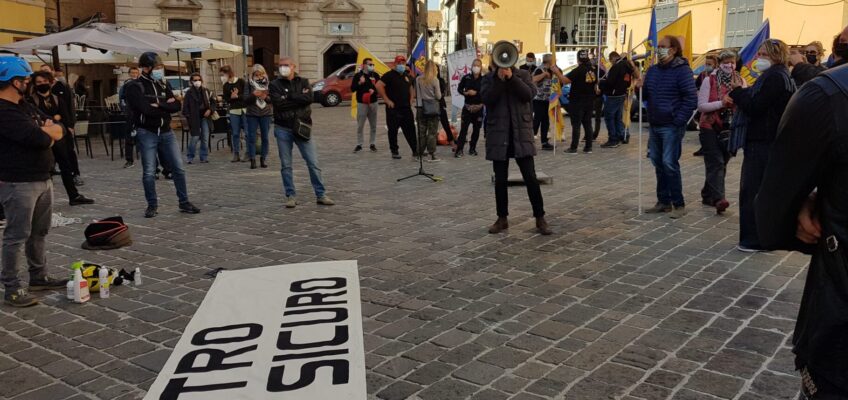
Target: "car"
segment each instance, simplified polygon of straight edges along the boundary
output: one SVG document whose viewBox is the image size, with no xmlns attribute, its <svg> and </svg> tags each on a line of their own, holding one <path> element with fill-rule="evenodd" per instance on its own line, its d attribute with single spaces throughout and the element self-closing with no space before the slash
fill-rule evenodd
<svg viewBox="0 0 848 400">
<path fill-rule="evenodd" d="M 325 107 L 334 107 L 338 105 L 343 101 L 349 101 L 352 97 L 351 86 L 353 77 L 356 72 L 357 64 L 348 64 L 334 72 L 327 77 L 316 82 L 312 86 L 314 101 L 321 104 Z"/>
<path fill-rule="evenodd" d="M 190 76 L 188 75 L 178 76 L 165 76 L 165 80 L 170 86 L 175 96 L 182 97 L 184 96 L 184 92 L 190 87 Z M 182 79 L 182 85 L 180 85 L 180 79 Z"/>
</svg>

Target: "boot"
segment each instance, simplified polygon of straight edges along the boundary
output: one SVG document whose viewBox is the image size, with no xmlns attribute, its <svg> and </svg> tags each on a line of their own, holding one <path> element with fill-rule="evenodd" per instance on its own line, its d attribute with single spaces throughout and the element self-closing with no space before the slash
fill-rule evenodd
<svg viewBox="0 0 848 400">
<path fill-rule="evenodd" d="M 499 217 L 495 223 L 489 228 L 489 233 L 492 234 L 497 234 L 502 232 L 503 231 L 508 229 L 509 225 L 508 226 L 508 221 L 506 217 Z"/>
<path fill-rule="evenodd" d="M 234 153 L 233 159 L 230 161 L 234 163 L 236 162 L 240 162 L 240 157 L 238 153 Z"/>
<path fill-rule="evenodd" d="M 256 163 L 255 158 L 250 158 L 250 169 L 256 169 L 257 167 Z"/>
<path fill-rule="evenodd" d="M 536 223 L 537 231 L 542 235 L 546 235 L 544 236 L 550 235 L 553 233 L 549 226 L 544 217 L 539 217 L 537 218 L 536 219 Z"/>
<path fill-rule="evenodd" d="M 261 168 L 268 168 L 268 166 L 266 162 L 266 158 L 264 157 L 260 157 L 260 164 Z"/>
</svg>

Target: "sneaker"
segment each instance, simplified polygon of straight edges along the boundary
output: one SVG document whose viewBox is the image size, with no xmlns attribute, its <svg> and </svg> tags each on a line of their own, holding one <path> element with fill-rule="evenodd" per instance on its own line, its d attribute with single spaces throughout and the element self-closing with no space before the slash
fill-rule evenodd
<svg viewBox="0 0 848 400">
<path fill-rule="evenodd" d="M 685 216 L 687 213 L 685 209 L 685 205 L 680 207 L 674 207 L 672 211 L 668 214 L 671 219 L 679 219 Z"/>
<path fill-rule="evenodd" d="M 200 209 L 196 207 L 190 202 L 179 203 L 179 208 L 180 212 L 185 213 L 192 214 L 196 214 L 200 213 Z"/>
<path fill-rule="evenodd" d="M 38 304 L 38 300 L 36 298 L 29 294 L 27 290 L 23 288 L 21 288 L 14 291 L 7 290 L 4 296 L 4 303 L 11 306 L 16 307 L 29 307 Z"/>
<path fill-rule="evenodd" d="M 74 178 L 74 182 L 75 186 L 81 186 L 85 185 L 85 181 L 79 176 L 75 176 Z"/>
<path fill-rule="evenodd" d="M 427 161 L 434 162 L 438 162 L 442 160 L 438 158 L 434 155 L 436 154 L 431 154 L 430 159 Z"/>
<path fill-rule="evenodd" d="M 75 198 L 70 200 L 69 203 L 71 206 L 82 205 L 93 204 L 96 202 L 92 199 L 86 198 L 86 197 L 80 194 Z"/>
<path fill-rule="evenodd" d="M 268 168 L 268 164 L 266 162 L 266 157 L 260 157 L 260 167 L 263 168 Z"/>
<path fill-rule="evenodd" d="M 592 148 L 584 148 L 583 153 L 586 154 L 591 154 L 593 153 Z"/>
<path fill-rule="evenodd" d="M 193 160 L 189 160 L 188 159 L 187 164 L 191 165 L 193 164 Z"/>
<path fill-rule="evenodd" d="M 361 145 L 357 145 L 354 150 L 353 152 L 356 153 L 358 153 L 362 151 L 363 149 Z"/>
<path fill-rule="evenodd" d="M 158 213 L 158 211 L 157 207 L 153 206 L 148 206 L 145 212 L 144 217 L 147 218 L 151 218 L 155 217 Z"/>
<path fill-rule="evenodd" d="M 6 225 L 6 220 L 4 219 L 0 219 L 0 229 L 4 229 Z"/>
<path fill-rule="evenodd" d="M 130 168 L 134 166 L 135 165 L 134 162 L 130 161 L 128 161 L 124 164 L 123 168 Z"/>
<path fill-rule="evenodd" d="M 463 152 L 460 148 L 460 150 L 458 150 L 454 153 L 454 157 L 457 158 L 462 158 L 463 156 Z"/>
<path fill-rule="evenodd" d="M 740 244 L 736 246 L 736 250 L 741 252 L 748 253 L 762 253 L 767 252 L 769 251 L 760 248 L 750 247 Z"/>
<path fill-rule="evenodd" d="M 722 199 L 715 203 L 715 206 L 717 214 L 722 214 L 729 208 L 730 204 L 728 200 L 724 199 Z"/>
<path fill-rule="evenodd" d="M 554 146 L 549 143 L 543 143 L 541 147 L 543 151 L 544 150 L 553 150 L 554 148 Z"/>
<path fill-rule="evenodd" d="M 469 150 L 468 154 L 472 156 L 476 156 L 478 155 L 478 151 L 477 153 L 476 149 L 471 149 L 473 150 Z"/>
<path fill-rule="evenodd" d="M 378 150 L 376 146 L 377 145 L 371 144 L 370 147 L 370 151 L 373 152 L 377 152 Z"/>
<path fill-rule="evenodd" d="M 392 159 L 398 160 L 402 159 L 402 156 L 396 153 L 393 153 L 392 155 Z"/>
<path fill-rule="evenodd" d="M 296 198 L 293 196 L 287 196 L 286 198 L 285 207 L 288 208 L 295 208 L 297 204 Z"/>
<path fill-rule="evenodd" d="M 618 148 L 620 145 L 620 143 L 616 141 L 617 142 L 611 141 L 609 141 L 601 145 L 601 148 Z"/>
<path fill-rule="evenodd" d="M 231 162 L 234 163 L 242 161 L 240 159 L 240 158 L 239 154 L 234 154 L 232 159 Z"/>
<path fill-rule="evenodd" d="M 576 148 L 569 148 L 564 151 L 564 153 L 569 154 L 577 154 L 578 152 Z"/>
<path fill-rule="evenodd" d="M 207 160 L 200 160 L 200 163 L 205 164 L 210 162 Z"/>
<path fill-rule="evenodd" d="M 163 172 L 163 177 L 167 180 L 172 180 L 173 178 L 172 173 L 168 172 L 168 173 Z"/>
<path fill-rule="evenodd" d="M 61 279 L 53 278 L 48 276 L 43 279 L 34 280 L 30 280 L 29 285 L 29 291 L 33 291 L 58 290 L 65 289 L 68 281 L 68 279 Z"/>
<path fill-rule="evenodd" d="M 330 206 L 335 205 L 335 202 L 327 196 L 326 195 L 317 199 L 317 204 L 326 206 Z"/>
<path fill-rule="evenodd" d="M 646 215 L 647 214 L 652 214 L 667 213 L 672 211 L 673 209 L 671 205 L 663 204 L 658 202 L 655 206 L 649 209 L 645 210 Z"/>
</svg>

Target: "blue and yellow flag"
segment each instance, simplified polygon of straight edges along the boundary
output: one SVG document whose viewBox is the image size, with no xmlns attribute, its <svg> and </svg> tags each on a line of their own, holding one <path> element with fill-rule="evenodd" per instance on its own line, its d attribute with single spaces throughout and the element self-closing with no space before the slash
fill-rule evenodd
<svg viewBox="0 0 848 400">
<path fill-rule="evenodd" d="M 375 63 L 375 72 L 381 76 L 390 71 L 390 69 L 385 63 L 380 60 L 364 47 L 360 46 L 358 50 L 357 61 L 357 68 L 361 68 L 364 63 L 365 58 L 369 58 Z M 358 109 L 356 97 L 354 94 L 351 100 L 351 116 L 354 120 L 357 119 L 357 111 Z"/>
<path fill-rule="evenodd" d="M 425 68 L 426 62 L 426 43 L 423 33 L 418 39 L 418 40 L 413 48 L 409 58 L 410 69 L 414 72 L 414 76 L 417 76 L 423 74 Z"/>
<path fill-rule="evenodd" d="M 756 61 L 758 51 L 763 42 L 770 38 L 770 27 L 769 20 L 766 19 L 755 35 L 752 38 L 742 49 L 739 54 L 739 59 L 742 65 L 741 70 L 741 77 L 746 80 L 749 86 L 753 84 L 762 72 L 757 70 L 753 67 L 753 63 Z"/>
<path fill-rule="evenodd" d="M 656 47 L 658 43 L 658 35 L 656 17 L 656 9 L 653 7 L 651 15 L 651 21 L 649 27 L 649 33 L 646 41 L 647 55 L 648 65 L 652 65 L 656 63 Z"/>
<path fill-rule="evenodd" d="M 563 132 L 565 127 L 564 118 L 561 111 L 561 105 L 559 100 L 562 95 L 562 83 L 555 74 L 552 78 L 551 93 L 549 100 L 549 120 L 555 132 L 553 140 L 558 143 L 563 140 Z M 556 66 L 556 41 L 554 36 L 551 41 L 551 65 Z"/>
</svg>

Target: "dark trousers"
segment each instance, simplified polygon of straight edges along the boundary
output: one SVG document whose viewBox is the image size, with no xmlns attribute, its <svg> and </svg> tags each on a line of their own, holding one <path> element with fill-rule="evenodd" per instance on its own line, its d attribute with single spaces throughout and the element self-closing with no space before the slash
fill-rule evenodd
<svg viewBox="0 0 848 400">
<path fill-rule="evenodd" d="M 580 142 L 580 127 L 583 127 L 586 142 L 585 149 L 591 149 L 593 139 L 592 120 L 591 122 L 594 98 L 573 99 L 569 104 L 569 109 L 572 128 L 572 139 L 570 148 L 576 150 Z"/>
<path fill-rule="evenodd" d="M 476 113 L 472 113 L 463 108 L 461 120 L 461 129 L 459 134 L 459 138 L 457 142 L 457 151 L 462 151 L 467 140 L 467 133 L 470 124 L 473 128 L 471 139 L 469 146 L 469 151 L 476 151 L 476 146 L 479 139 L 479 135 L 483 120 L 483 114 L 482 110 Z"/>
<path fill-rule="evenodd" d="M 127 162 L 132 163 L 134 162 L 134 142 L 135 138 L 131 136 L 127 136 L 125 139 L 125 158 Z"/>
<path fill-rule="evenodd" d="M 66 135 L 58 142 L 56 142 L 52 148 L 54 158 L 59 167 L 60 172 L 63 185 L 67 193 L 69 200 L 74 199 L 79 196 L 79 192 L 78 192 L 74 182 L 74 171 L 73 160 L 71 155 L 76 153 L 67 144 L 73 140 L 72 136 Z"/>
<path fill-rule="evenodd" d="M 398 138 L 398 129 L 401 129 L 406 140 L 413 154 L 416 154 L 417 148 L 417 136 L 415 124 L 415 118 L 411 109 L 391 109 L 387 107 L 386 112 L 386 117 L 388 129 L 388 135 L 390 150 L 392 154 L 398 154 L 399 150 L 397 136 Z"/>
<path fill-rule="evenodd" d="M 541 142 L 546 145 L 549 141 L 548 137 L 550 126 L 550 119 L 548 114 L 549 106 L 549 102 L 545 101 L 533 100 L 533 109 L 534 121 L 533 123 L 534 135 L 538 133 L 541 127 Z"/>
<path fill-rule="evenodd" d="M 453 142 L 455 139 L 452 132 L 450 124 L 446 107 L 440 107 L 440 123 L 442 128 L 445 132 L 449 142 Z"/>
<path fill-rule="evenodd" d="M 745 142 L 744 147 L 744 157 L 742 165 L 739 200 L 740 212 L 740 245 L 750 248 L 760 248 L 755 217 L 755 198 L 761 186 L 769 156 L 770 142 Z"/>
<path fill-rule="evenodd" d="M 593 106 L 594 114 L 594 122 L 593 141 L 596 140 L 599 135 L 601 126 L 601 121 L 605 104 L 603 96 L 596 96 Z"/>
<path fill-rule="evenodd" d="M 717 202 L 725 198 L 725 186 L 726 168 L 730 158 L 730 154 L 725 143 L 719 142 L 718 132 L 711 129 L 703 128 L 700 132 L 699 137 L 704 159 L 705 169 L 705 182 L 701 192 L 702 199 L 705 204 L 713 205 Z"/>
<path fill-rule="evenodd" d="M 848 398 L 848 392 L 830 383 L 817 374 L 805 367 L 800 369 L 802 383 L 801 390 L 798 400 L 843 400 Z"/>
<path fill-rule="evenodd" d="M 528 157 L 515 159 L 523 178 L 532 207 L 534 217 L 538 218 L 545 215 L 542 193 L 535 172 L 534 157 Z M 493 161 L 493 169 L 495 176 L 495 189 L 497 213 L 498 217 L 508 217 L 508 175 L 509 159 L 502 161 Z"/>
</svg>

